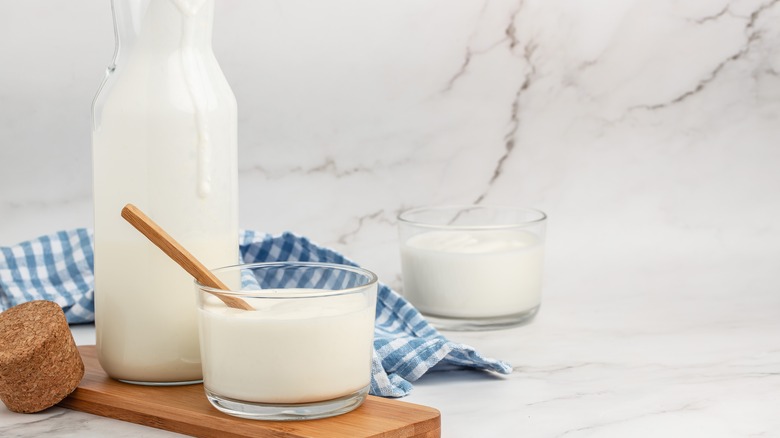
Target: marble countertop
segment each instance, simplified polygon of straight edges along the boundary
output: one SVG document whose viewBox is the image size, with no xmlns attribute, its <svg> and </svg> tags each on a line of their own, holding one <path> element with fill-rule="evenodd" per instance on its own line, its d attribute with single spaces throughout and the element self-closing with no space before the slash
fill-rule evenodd
<svg viewBox="0 0 780 438">
<path fill-rule="evenodd" d="M 456 370 L 423 376 L 405 400 L 441 409 L 444 437 L 780 437 L 780 191 L 780 0 L 601 0 L 588 2 L 505 0 L 365 0 L 257 2 L 218 0 L 213 48 L 239 102 L 240 227 L 273 233 L 290 230 L 340 252 L 377 273 L 382 281 L 401 290 L 396 217 L 401 210 L 424 205 L 475 203 L 534 207 L 549 213 L 543 303 L 537 318 L 530 324 L 510 330 L 444 334 L 515 365 L 509 377 Z M 59 230 L 92 225 L 89 106 L 115 48 L 109 1 L 64 2 L 37 0 L 4 4 L 0 30 L 0 247 Z M 165 436 L 167 432 L 56 408 L 34 415 L 12 414 L 0 405 L 0 437 Z M 94 342 L 93 327 L 72 327 L 79 344 Z"/>
<path fill-rule="evenodd" d="M 554 264 L 550 267 L 542 310 L 532 323 L 512 329 L 483 332 L 445 332 L 451 339 L 472 345 L 486 354 L 510 361 L 516 369 L 509 377 L 471 371 L 451 371 L 428 374 L 415 383 L 414 392 L 403 400 L 439 408 L 442 414 L 442 437 L 499 437 L 518 436 L 551 437 L 698 436 L 721 437 L 780 436 L 780 336 L 779 299 L 776 263 L 769 260 L 668 260 L 668 265 L 643 263 L 627 258 L 620 260 L 595 259 L 566 267 Z M 165 436 L 171 433 L 58 408 L 32 415 L 14 414 L 0 407 L 0 434 L 4 437 L 51 436 Z M 94 343 L 94 327 L 87 325 L 72 327 L 77 344 Z"/>
</svg>

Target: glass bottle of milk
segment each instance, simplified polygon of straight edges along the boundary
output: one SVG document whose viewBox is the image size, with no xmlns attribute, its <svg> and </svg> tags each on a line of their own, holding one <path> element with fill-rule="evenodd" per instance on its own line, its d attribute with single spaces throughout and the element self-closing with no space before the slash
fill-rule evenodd
<svg viewBox="0 0 780 438">
<path fill-rule="evenodd" d="M 209 267 L 232 265 L 238 262 L 237 111 L 235 98 L 211 49 L 214 0 L 112 0 L 117 46 L 112 64 L 93 104 L 93 171 L 95 222 L 95 299 L 97 347 L 100 364 L 111 377 L 124 381 L 143 384 L 186 384 L 202 380 L 198 338 L 196 298 L 192 278 L 120 217 L 121 208 L 129 202 L 138 206 Z"/>
</svg>

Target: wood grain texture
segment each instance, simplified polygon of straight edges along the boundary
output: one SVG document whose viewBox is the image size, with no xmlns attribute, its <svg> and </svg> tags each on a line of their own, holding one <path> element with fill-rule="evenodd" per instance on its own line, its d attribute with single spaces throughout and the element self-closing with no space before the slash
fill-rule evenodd
<svg viewBox="0 0 780 438">
<path fill-rule="evenodd" d="M 248 420 L 229 416 L 218 411 L 210 405 L 200 384 L 170 387 L 157 387 L 126 384 L 109 378 L 98 364 L 95 346 L 81 346 L 79 349 L 86 369 L 84 377 L 77 389 L 58 406 L 198 437 L 263 437 L 284 438 L 365 437 L 388 438 L 440 438 L 440 412 L 433 408 L 379 397 L 369 396 L 362 406 L 349 413 L 327 419 L 285 422 Z"/>
</svg>

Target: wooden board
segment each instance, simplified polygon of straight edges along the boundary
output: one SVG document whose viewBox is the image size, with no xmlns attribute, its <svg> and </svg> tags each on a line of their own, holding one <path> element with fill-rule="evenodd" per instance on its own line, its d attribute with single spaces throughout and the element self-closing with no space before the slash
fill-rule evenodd
<svg viewBox="0 0 780 438">
<path fill-rule="evenodd" d="M 58 406 L 198 437 L 272 437 L 276 438 L 329 437 L 440 438 L 440 414 L 438 410 L 428 407 L 379 397 L 369 396 L 362 406 L 349 413 L 327 419 L 277 422 L 242 419 L 223 414 L 211 406 L 206 397 L 201 384 L 169 387 L 142 386 L 127 384 L 109 378 L 98 364 L 95 346 L 80 346 L 80 351 L 86 368 L 85 375 L 77 389 Z"/>
</svg>

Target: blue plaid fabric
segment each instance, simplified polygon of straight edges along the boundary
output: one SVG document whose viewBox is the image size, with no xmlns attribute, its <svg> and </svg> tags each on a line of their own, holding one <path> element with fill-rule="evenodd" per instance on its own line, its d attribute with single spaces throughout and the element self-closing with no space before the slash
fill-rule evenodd
<svg viewBox="0 0 780 438">
<path fill-rule="evenodd" d="M 20 303 L 35 300 L 51 300 L 61 305 L 70 324 L 94 322 L 93 261 L 92 231 L 85 229 L 74 229 L 45 236 L 10 247 L 0 247 L 0 312 Z M 430 325 L 411 304 L 387 286 L 380 284 L 377 299 L 374 350 L 372 369 L 371 394 L 388 397 L 406 396 L 412 389 L 411 383 L 431 369 L 469 368 L 508 374 L 513 370 L 508 363 L 484 357 L 471 347 L 449 341 Z M 242 231 L 240 238 L 240 254 L 243 262 L 288 261 L 324 262 L 357 266 L 357 264 L 332 250 L 318 246 L 303 237 L 290 233 L 273 236 L 252 231 Z"/>
</svg>

